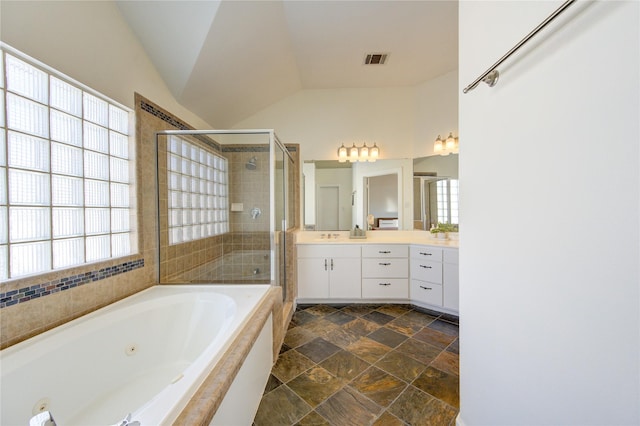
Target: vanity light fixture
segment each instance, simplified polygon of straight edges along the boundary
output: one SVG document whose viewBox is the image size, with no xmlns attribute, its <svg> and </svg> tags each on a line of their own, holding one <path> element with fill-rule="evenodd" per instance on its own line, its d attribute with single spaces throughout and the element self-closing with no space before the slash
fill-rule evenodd
<svg viewBox="0 0 640 426">
<path fill-rule="evenodd" d="M 458 153 L 459 142 L 457 137 L 453 136 L 451 131 L 446 139 L 447 140 L 442 140 L 440 135 L 438 135 L 434 143 L 434 149 L 433 147 L 434 152 L 443 155 L 448 155 L 451 153 Z"/>
<path fill-rule="evenodd" d="M 338 161 L 342 163 L 347 161 L 352 162 L 374 162 L 378 159 L 380 152 L 376 142 L 372 147 L 367 146 L 365 142 L 361 147 L 357 147 L 354 142 L 350 148 L 345 147 L 343 142 L 337 152 Z"/>
</svg>

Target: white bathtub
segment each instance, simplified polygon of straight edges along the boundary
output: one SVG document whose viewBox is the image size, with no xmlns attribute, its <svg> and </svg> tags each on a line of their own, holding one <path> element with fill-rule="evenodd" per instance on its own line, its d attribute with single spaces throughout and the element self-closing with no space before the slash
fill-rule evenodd
<svg viewBox="0 0 640 426">
<path fill-rule="evenodd" d="M 252 317 L 267 298 L 269 285 L 226 286 L 222 285 L 179 285 L 175 286 L 156 286 L 1 351 L 0 425 L 27 425 L 31 417 L 41 411 L 50 411 L 59 426 L 76 425 L 110 425 L 118 423 L 131 412 L 131 421 L 139 421 L 141 425 L 172 424 L 180 415 L 185 416 L 185 407 L 204 382 L 211 379 L 211 373 L 243 329 L 250 326 Z M 272 364 L 271 321 L 270 315 L 262 327 L 261 337 L 256 340 L 261 346 L 247 356 L 256 366 L 241 368 L 250 370 L 251 381 L 265 384 Z M 254 404 L 256 409 L 263 389 L 258 389 Z M 216 405 L 233 407 L 233 403 L 226 400 Z"/>
</svg>

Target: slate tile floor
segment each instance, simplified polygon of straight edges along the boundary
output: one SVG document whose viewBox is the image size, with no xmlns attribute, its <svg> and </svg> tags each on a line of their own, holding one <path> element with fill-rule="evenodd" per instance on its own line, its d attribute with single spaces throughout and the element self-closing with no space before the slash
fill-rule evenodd
<svg viewBox="0 0 640 426">
<path fill-rule="evenodd" d="M 445 426 L 454 425 L 459 406 L 459 346 L 457 317 L 406 305 L 307 305 L 299 306 L 291 321 L 277 362 L 273 368 L 254 422 L 254 426 L 326 425 L 337 426 L 348 425 L 361 426 L 430 425 Z"/>
</svg>

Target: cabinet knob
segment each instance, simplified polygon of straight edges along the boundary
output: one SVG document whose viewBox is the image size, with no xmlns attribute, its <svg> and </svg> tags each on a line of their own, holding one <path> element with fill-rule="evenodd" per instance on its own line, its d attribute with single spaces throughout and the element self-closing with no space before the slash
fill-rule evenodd
<svg viewBox="0 0 640 426">
<path fill-rule="evenodd" d="M 431 266 L 423 265 L 419 265 L 421 268 L 430 269 L 433 267 Z"/>
<path fill-rule="evenodd" d="M 391 265 L 391 263 L 379 263 L 380 266 L 387 266 Z"/>
<path fill-rule="evenodd" d="M 425 290 L 431 290 L 433 289 L 428 287 L 422 286 L 419 287 Z"/>
</svg>

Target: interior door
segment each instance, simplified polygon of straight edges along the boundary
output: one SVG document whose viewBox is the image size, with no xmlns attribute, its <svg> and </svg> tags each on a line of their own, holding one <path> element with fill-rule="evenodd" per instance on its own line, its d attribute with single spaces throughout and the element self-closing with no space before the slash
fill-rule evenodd
<svg viewBox="0 0 640 426">
<path fill-rule="evenodd" d="M 317 199 L 316 208 L 317 230 L 339 230 L 339 186 L 318 186 L 316 194 Z"/>
</svg>

